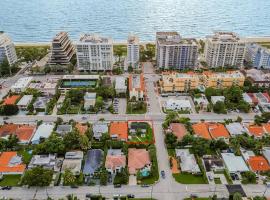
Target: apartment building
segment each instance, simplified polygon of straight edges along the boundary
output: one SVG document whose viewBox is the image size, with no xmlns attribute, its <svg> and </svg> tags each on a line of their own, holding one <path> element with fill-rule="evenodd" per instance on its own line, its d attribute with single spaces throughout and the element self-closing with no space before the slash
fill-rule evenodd
<svg viewBox="0 0 270 200">
<path fill-rule="evenodd" d="M 156 35 L 156 52 L 157 66 L 158 68 L 169 69 L 180 69 L 193 68 L 197 65 L 198 51 L 198 47 L 197 43 L 195 39 L 187 38 L 183 38 L 176 32 L 157 32 Z"/>
<path fill-rule="evenodd" d="M 246 45 L 245 41 L 240 38 L 236 33 L 230 32 L 215 32 L 214 35 L 206 37 L 204 53 L 205 59 L 209 67 L 213 68 L 220 67 L 233 66 L 242 67 L 245 55 L 246 49 Z"/>
<path fill-rule="evenodd" d="M 258 68 L 270 69 L 270 50 L 255 43 L 253 43 L 247 45 L 247 52 L 245 57 L 246 59 L 246 61 L 251 62 L 253 66 L 254 67 L 260 69 Z"/>
<path fill-rule="evenodd" d="M 67 65 L 69 64 L 71 59 L 74 54 L 74 48 L 70 39 L 67 32 L 61 32 L 57 34 L 53 39 L 51 47 L 50 58 L 48 64 L 55 65 L 57 64 L 62 65 Z"/>
<path fill-rule="evenodd" d="M 139 74 L 131 74 L 129 77 L 129 97 L 131 100 L 134 96 L 136 100 L 144 100 L 145 91 L 145 87 L 144 76 L 143 74 L 137 75 Z"/>
<path fill-rule="evenodd" d="M 167 72 L 163 72 L 159 81 L 160 91 L 161 93 L 180 92 L 187 92 L 194 89 L 199 88 L 205 88 L 209 87 L 218 88 L 225 88 L 230 87 L 234 85 L 241 86 L 243 86 L 245 78 L 243 74 L 239 71 L 229 71 L 231 72 L 221 73 L 208 72 L 200 73 L 195 73 L 191 72 L 187 73 Z"/>
<path fill-rule="evenodd" d="M 135 35 L 130 35 L 128 36 L 127 45 L 127 64 L 128 66 L 132 66 L 133 68 L 137 68 L 139 63 L 139 49 L 140 51 L 139 38 Z"/>
<path fill-rule="evenodd" d="M 3 62 L 4 59 L 7 59 L 9 64 L 11 65 L 17 62 L 17 57 L 16 53 L 15 46 L 11 39 L 6 33 L 2 32 L 0 32 L 0 63 Z"/>
<path fill-rule="evenodd" d="M 78 70 L 83 71 L 108 71 L 112 70 L 113 66 L 113 42 L 111 38 L 99 36 L 100 35 L 90 34 L 85 34 L 80 37 L 80 38 L 76 45 L 77 60 L 77 64 Z"/>
</svg>

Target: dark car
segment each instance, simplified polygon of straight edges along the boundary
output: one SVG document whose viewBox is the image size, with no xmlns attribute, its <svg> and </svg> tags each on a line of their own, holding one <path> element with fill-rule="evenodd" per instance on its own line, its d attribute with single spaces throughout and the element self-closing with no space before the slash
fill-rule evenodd
<svg viewBox="0 0 270 200">
<path fill-rule="evenodd" d="M 91 193 L 87 193 L 85 197 L 87 198 L 91 198 L 92 196 L 92 194 Z"/>
<path fill-rule="evenodd" d="M 135 195 L 131 194 L 128 194 L 127 197 L 130 198 L 135 198 Z"/>
<path fill-rule="evenodd" d="M 151 185 L 146 184 L 142 184 L 141 187 L 149 187 Z"/>
<path fill-rule="evenodd" d="M 1 190 L 11 190 L 12 187 L 10 186 L 5 186 L 1 188 L 3 189 Z"/>
<path fill-rule="evenodd" d="M 116 184 L 115 183 L 114 188 L 121 188 L 121 184 Z"/>
<path fill-rule="evenodd" d="M 197 198 L 198 198 L 198 195 L 194 194 L 192 194 L 191 193 L 190 198 L 194 198 L 192 199 Z"/>
<path fill-rule="evenodd" d="M 69 187 L 74 188 L 78 188 L 78 186 L 76 185 L 72 185 Z"/>
<path fill-rule="evenodd" d="M 165 179 L 165 171 L 163 170 L 162 169 L 161 174 L 162 178 Z"/>
</svg>

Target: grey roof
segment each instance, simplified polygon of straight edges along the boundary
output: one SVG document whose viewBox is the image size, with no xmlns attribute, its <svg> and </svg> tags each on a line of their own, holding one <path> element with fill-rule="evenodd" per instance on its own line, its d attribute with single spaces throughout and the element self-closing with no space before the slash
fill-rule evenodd
<svg viewBox="0 0 270 200">
<path fill-rule="evenodd" d="M 233 123 L 232 123 L 225 125 L 231 136 L 241 135 L 242 134 L 248 131 L 242 126 L 242 124 L 235 122 Z"/>
<path fill-rule="evenodd" d="M 93 129 L 94 137 L 97 138 L 101 137 L 103 135 L 101 134 L 108 133 L 108 124 L 103 122 L 98 122 L 93 124 Z"/>
<path fill-rule="evenodd" d="M 107 153 L 107 155 L 123 155 L 123 153 L 121 149 L 109 149 Z"/>
<path fill-rule="evenodd" d="M 40 108 L 44 108 L 42 109 L 46 108 L 47 104 L 50 100 L 50 98 L 48 97 L 38 97 L 36 101 L 35 101 L 33 105 L 35 109 Z"/>
<path fill-rule="evenodd" d="M 83 152 L 81 151 L 69 151 L 71 152 L 66 152 L 65 157 L 65 159 L 83 159 Z"/>
<path fill-rule="evenodd" d="M 43 138 L 48 138 L 51 134 L 53 130 L 54 126 L 54 123 L 42 123 L 37 129 L 32 139 L 31 138 L 31 142 L 35 144 L 39 143 L 40 139 Z"/>
<path fill-rule="evenodd" d="M 199 173 L 200 171 L 200 169 L 197 163 L 194 155 L 192 154 L 190 154 L 189 149 L 176 149 L 176 154 L 181 160 L 180 164 L 181 170 L 181 171 L 186 172 Z"/>
<path fill-rule="evenodd" d="M 87 100 L 96 99 L 96 93 L 92 93 L 86 92 L 84 96 L 84 99 Z"/>
<path fill-rule="evenodd" d="M 83 174 L 87 175 L 91 175 L 102 165 L 103 157 L 103 151 L 99 149 L 91 149 L 93 150 L 88 150 L 86 159 L 85 164 L 83 170 Z"/>
<path fill-rule="evenodd" d="M 60 134 L 67 133 L 71 132 L 72 130 L 72 126 L 70 125 L 58 125 L 57 128 L 56 132 Z"/>
<path fill-rule="evenodd" d="M 262 152 L 265 158 L 266 158 L 269 163 L 270 163 L 270 147 L 263 147 Z"/>
<path fill-rule="evenodd" d="M 33 95 L 24 95 L 19 101 L 17 104 L 19 106 L 26 106 L 32 101 L 33 97 Z"/>
<path fill-rule="evenodd" d="M 228 168 L 229 172 L 240 172 L 249 171 L 249 170 L 244 160 L 241 156 L 236 156 L 232 153 L 223 153 L 221 154 L 227 168 Z"/>
</svg>

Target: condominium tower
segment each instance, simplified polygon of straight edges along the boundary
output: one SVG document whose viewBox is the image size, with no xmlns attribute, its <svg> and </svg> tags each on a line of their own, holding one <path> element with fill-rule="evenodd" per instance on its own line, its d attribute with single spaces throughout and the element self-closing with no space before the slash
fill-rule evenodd
<svg viewBox="0 0 270 200">
<path fill-rule="evenodd" d="M 112 70 L 113 66 L 113 43 L 111 38 L 99 36 L 100 35 L 90 34 L 85 34 L 80 37 L 80 38 L 76 45 L 77 63 L 78 70 L 83 71 L 107 71 Z"/>
<path fill-rule="evenodd" d="M 67 65 L 69 64 L 71 59 L 74 54 L 74 48 L 71 41 L 68 36 L 68 33 L 66 32 L 60 32 L 53 38 L 50 55 L 49 64 L 54 65 L 58 64 L 61 65 Z"/>
<path fill-rule="evenodd" d="M 254 44 L 248 44 L 247 47 L 246 60 L 252 63 L 253 67 L 258 68 L 270 69 L 270 50 L 257 44 L 253 43 Z"/>
<path fill-rule="evenodd" d="M 8 63 L 11 65 L 17 62 L 17 57 L 16 53 L 15 46 L 11 39 L 8 35 L 3 32 L 0 32 L 0 63 L 3 62 L 4 59 L 7 59 Z"/>
<path fill-rule="evenodd" d="M 127 46 L 127 65 L 132 67 L 135 68 L 138 66 L 139 60 L 139 49 L 140 51 L 139 38 L 137 36 L 133 35 L 129 35 L 128 37 Z"/>
<path fill-rule="evenodd" d="M 195 67 L 197 63 L 198 53 L 198 46 L 195 39 L 182 38 L 177 32 L 157 32 L 156 35 L 156 52 L 157 66 L 158 68 L 169 69 L 178 69 L 193 68 Z"/>
<path fill-rule="evenodd" d="M 244 40 L 240 39 L 240 37 L 236 34 L 232 32 L 215 32 L 214 35 L 210 36 L 207 37 L 205 43 L 204 56 L 205 54 L 205 60 L 207 63 L 210 68 L 232 66 L 242 67 L 245 55 L 246 49 L 246 45 Z"/>
</svg>

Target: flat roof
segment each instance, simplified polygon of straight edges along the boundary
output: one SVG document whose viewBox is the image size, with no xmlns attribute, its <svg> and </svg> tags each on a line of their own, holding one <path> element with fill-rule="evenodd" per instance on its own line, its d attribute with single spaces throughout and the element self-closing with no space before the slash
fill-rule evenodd
<svg viewBox="0 0 270 200">
<path fill-rule="evenodd" d="M 18 79 L 16 83 L 11 86 L 11 88 L 23 88 L 27 87 L 30 83 L 32 81 L 33 77 L 23 77 L 19 79 Z"/>
<path fill-rule="evenodd" d="M 242 172 L 249 171 L 249 169 L 246 164 L 244 160 L 241 156 L 236 156 L 232 153 L 221 153 L 221 155 L 225 163 L 227 168 L 228 168 L 229 172 Z"/>
<path fill-rule="evenodd" d="M 19 101 L 17 104 L 19 106 L 26 106 L 32 101 L 33 97 L 33 95 L 24 95 Z"/>
<path fill-rule="evenodd" d="M 53 124 L 55 123 L 42 123 L 37 129 L 32 139 L 31 140 L 32 143 L 39 143 L 39 140 L 42 138 L 48 138 L 51 134 L 53 130 L 55 125 Z"/>
<path fill-rule="evenodd" d="M 87 79 L 93 80 L 97 80 L 99 79 L 99 75 L 64 75 L 62 79 L 65 80 L 75 80 L 79 79 L 80 81 L 80 79 L 85 80 L 89 80 Z"/>
</svg>

